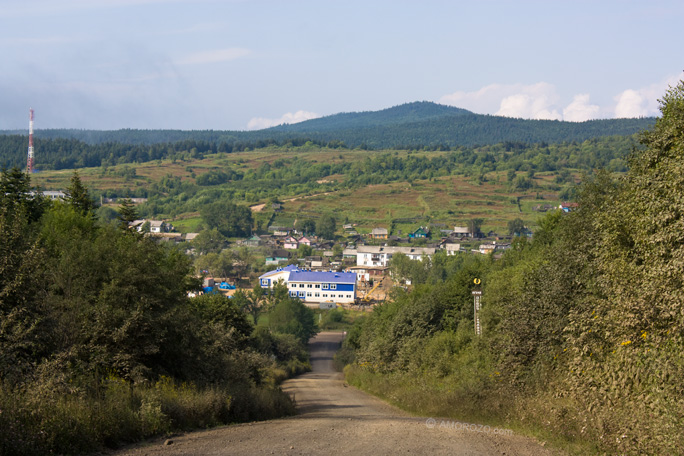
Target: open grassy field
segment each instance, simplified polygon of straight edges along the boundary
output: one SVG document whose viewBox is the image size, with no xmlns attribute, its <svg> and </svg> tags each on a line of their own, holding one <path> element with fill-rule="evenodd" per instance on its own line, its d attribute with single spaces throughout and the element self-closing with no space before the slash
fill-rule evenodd
<svg viewBox="0 0 684 456">
<path fill-rule="evenodd" d="M 341 227 L 342 222 L 356 223 L 358 233 L 368 233 L 374 227 L 390 228 L 392 234 L 404 236 L 418 227 L 433 223 L 433 228 L 446 229 L 464 225 L 471 219 L 480 218 L 484 220 L 481 230 L 507 233 L 507 222 L 519 217 L 533 230 L 541 214 L 533 210 L 534 205 L 559 204 L 553 172 L 535 174 L 533 179 L 534 187 L 526 191 L 511 191 L 505 172 L 488 172 L 483 180 L 461 174 L 455 174 L 408 182 L 404 181 L 345 188 L 346 174 L 334 174 L 315 181 L 318 191 L 283 194 L 283 211 L 275 215 L 268 204 L 253 217 L 264 227 L 268 224 L 290 226 L 293 222 L 309 218 L 314 219 L 327 212 L 335 215 Z M 126 189 L 148 189 L 165 179 L 172 178 L 195 185 L 198 176 L 213 170 L 230 170 L 248 173 L 267 163 L 272 164 L 279 160 L 294 160 L 320 164 L 353 163 L 388 151 L 343 150 L 312 147 L 294 148 L 274 147 L 228 154 L 219 153 L 192 160 L 160 160 L 145 163 L 78 169 L 81 180 L 95 194 Z M 33 182 L 44 189 L 66 189 L 73 170 L 42 171 L 32 176 Z M 195 231 L 200 224 L 199 207 L 194 210 L 175 215 L 171 221 L 182 231 Z M 264 204 L 268 201 L 255 196 L 243 202 L 250 205 Z M 414 156 L 439 157 L 443 152 L 414 152 Z M 394 156 L 406 158 L 408 151 L 389 151 Z M 258 195 L 258 188 L 249 194 Z"/>
</svg>

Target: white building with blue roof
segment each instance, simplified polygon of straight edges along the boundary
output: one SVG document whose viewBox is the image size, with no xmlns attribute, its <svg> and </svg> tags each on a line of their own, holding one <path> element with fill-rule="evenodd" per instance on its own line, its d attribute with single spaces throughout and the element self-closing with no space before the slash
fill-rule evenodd
<svg viewBox="0 0 684 456">
<path fill-rule="evenodd" d="M 281 279 L 287 286 L 291 297 L 296 297 L 307 303 L 317 303 L 330 302 L 338 304 L 350 304 L 355 302 L 356 296 L 356 285 L 357 277 L 356 273 L 346 272 L 300 270 L 295 264 L 265 273 L 259 277 L 259 282 L 262 288 L 271 288 Z"/>
</svg>

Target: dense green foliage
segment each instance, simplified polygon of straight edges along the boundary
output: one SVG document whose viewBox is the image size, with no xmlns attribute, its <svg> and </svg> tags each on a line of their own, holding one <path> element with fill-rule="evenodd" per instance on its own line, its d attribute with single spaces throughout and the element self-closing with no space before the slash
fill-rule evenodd
<svg viewBox="0 0 684 456">
<path fill-rule="evenodd" d="M 170 218 L 183 213 L 201 212 L 210 218 L 224 216 L 223 212 L 214 210 L 212 204 L 224 205 L 242 201 L 250 203 L 310 193 L 359 188 L 363 186 L 396 182 L 411 182 L 453 175 L 465 175 L 486 181 L 487 173 L 507 171 L 513 173 L 513 179 L 507 184 L 511 190 L 535 190 L 535 181 L 526 176 L 538 172 L 553 172 L 558 173 L 553 183 L 565 198 L 571 196 L 569 190 L 575 181 L 569 170 L 580 170 L 590 173 L 597 168 L 604 168 L 621 173 L 627 169 L 627 157 L 635 145 L 632 137 L 611 137 L 591 140 L 580 143 L 526 145 L 518 143 L 505 143 L 477 148 L 460 148 L 454 151 L 431 154 L 411 153 L 401 155 L 397 152 L 372 152 L 362 160 L 348 160 L 331 163 L 322 163 L 298 157 L 276 159 L 271 163 L 266 162 L 253 169 L 240 169 L 240 163 L 220 159 L 221 166 L 209 171 L 216 174 L 220 172 L 234 177 L 220 184 L 199 179 L 195 182 L 170 175 L 148 185 L 138 185 L 145 182 L 142 178 L 133 177 L 130 181 L 133 189 L 120 191 L 106 191 L 105 196 L 132 196 L 147 197 L 149 202 L 138 207 L 141 217 L 160 216 Z M 328 176 L 344 176 L 332 182 L 323 182 Z M 222 230 L 237 232 L 250 233 L 246 226 L 235 230 Z"/>
<path fill-rule="evenodd" d="M 81 152 L 54 159 L 55 169 L 98 165 L 93 164 L 98 157 L 110 165 L 121 159 L 127 162 L 159 159 L 164 152 L 170 155 L 184 150 L 190 153 L 204 153 L 209 150 L 226 152 L 263 147 L 270 144 L 284 144 L 300 145 L 308 141 L 334 148 L 342 146 L 376 149 L 438 147 L 442 149 L 507 142 L 540 143 L 555 143 L 585 140 L 598 137 L 633 134 L 654 124 L 654 118 L 593 120 L 584 122 L 569 122 L 545 120 L 529 120 L 477 114 L 461 109 L 428 102 L 414 102 L 374 112 L 343 113 L 290 125 L 285 125 L 257 131 L 210 131 L 146 130 L 90 131 L 86 130 L 36 130 L 36 150 L 42 151 L 37 157 L 50 155 L 59 150 Z M 10 157 L 26 150 L 26 138 L 5 131 L 6 135 L 0 139 L 0 157 Z M 19 166 L 20 163 L 8 162 L 5 166 Z M 53 163 L 51 158 L 44 163 Z M 89 148 L 87 144 L 98 146 Z"/>
<path fill-rule="evenodd" d="M 292 335 L 277 329 L 266 335 L 256 333 L 243 308 L 220 294 L 188 298 L 188 292 L 200 288 L 199 280 L 192 276 L 190 258 L 176 249 L 130 229 L 97 222 L 89 195 L 75 174 L 67 200 L 50 204 L 30 192 L 29 176 L 14 170 L 3 172 L 0 181 L 0 234 L 3 239 L 0 255 L 0 454 L 81 453 L 174 430 L 271 417 L 293 412 L 293 402 L 277 388 L 277 382 L 292 373 L 303 371 L 308 363 L 301 332 Z"/>
<path fill-rule="evenodd" d="M 398 292 L 350 333 L 343 356 L 353 361 L 347 369 L 348 380 L 422 413 L 480 420 L 518 427 L 531 427 L 557 439 L 583 443 L 582 452 L 595 450 L 611 454 L 682 454 L 684 445 L 681 429 L 684 418 L 682 379 L 684 375 L 684 241 L 684 204 L 682 198 L 684 159 L 684 82 L 680 82 L 662 98 L 662 115 L 652 130 L 640 136 L 645 149 L 632 155 L 629 173 L 617 180 L 602 171 L 584 182 L 578 195 L 579 209 L 570 213 L 554 212 L 543 219 L 532 241 L 520 237 L 500 261 L 449 258 L 418 265 L 402 258 L 392 267 L 404 274 L 414 274 L 421 284 L 409 293 Z M 482 279 L 482 337 L 474 336 L 472 288 L 474 278 Z M 440 262 L 446 274 L 444 281 L 429 282 Z"/>
</svg>

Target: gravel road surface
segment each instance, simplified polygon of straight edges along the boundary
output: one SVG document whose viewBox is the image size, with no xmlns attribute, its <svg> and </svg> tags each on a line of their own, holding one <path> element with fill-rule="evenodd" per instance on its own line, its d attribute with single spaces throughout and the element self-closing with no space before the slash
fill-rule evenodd
<svg viewBox="0 0 684 456">
<path fill-rule="evenodd" d="M 416 455 L 548 455 L 553 454 L 534 440 L 516 435 L 497 435 L 482 422 L 471 426 L 460 422 L 412 416 L 372 396 L 346 385 L 341 373 L 335 372 L 332 366 L 332 358 L 343 337 L 340 333 L 325 332 L 318 335 L 310 344 L 313 371 L 283 383 L 283 389 L 295 398 L 299 412 L 298 416 L 282 419 L 236 425 L 189 433 L 181 436 L 149 442 L 117 452 L 118 456 L 167 455 L 352 455 L 358 456 L 411 454 Z"/>
</svg>

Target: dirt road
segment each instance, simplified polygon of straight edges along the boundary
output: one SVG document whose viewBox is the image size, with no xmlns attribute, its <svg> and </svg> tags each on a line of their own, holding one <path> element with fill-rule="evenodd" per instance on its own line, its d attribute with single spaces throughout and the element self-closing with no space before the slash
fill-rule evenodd
<svg viewBox="0 0 684 456">
<path fill-rule="evenodd" d="M 414 417 L 352 387 L 346 386 L 341 373 L 334 372 L 331 359 L 343 337 L 338 333 L 321 333 L 311 342 L 311 355 L 313 371 L 285 383 L 283 388 L 295 398 L 299 412 L 297 416 L 283 419 L 230 426 L 175 437 L 170 445 L 164 445 L 164 439 L 118 453 L 126 456 L 159 455 L 264 455 L 272 454 L 313 455 L 396 455 L 400 454 L 453 455 L 546 455 L 551 454 L 537 442 L 521 436 L 496 434 L 481 423 L 472 426 L 454 421 Z"/>
</svg>

